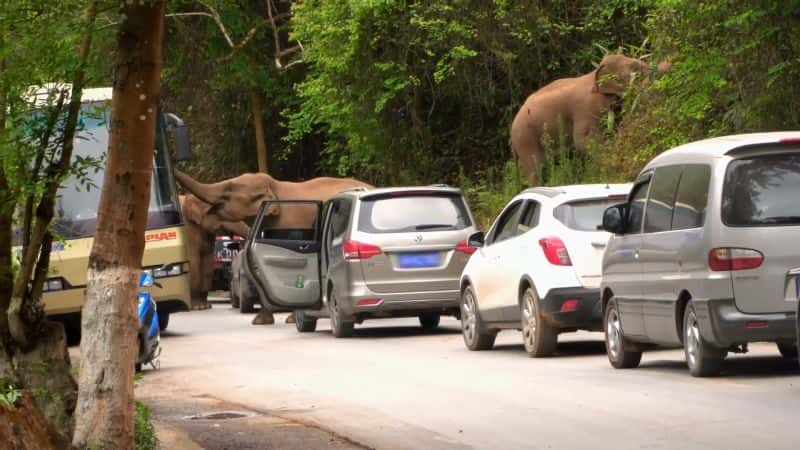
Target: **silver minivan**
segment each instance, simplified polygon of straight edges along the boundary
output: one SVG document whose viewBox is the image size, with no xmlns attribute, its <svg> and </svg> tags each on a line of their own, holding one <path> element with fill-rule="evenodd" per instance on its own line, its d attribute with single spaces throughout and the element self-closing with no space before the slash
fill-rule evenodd
<svg viewBox="0 0 800 450">
<path fill-rule="evenodd" d="M 639 364 L 642 350 L 650 345 L 683 346 L 690 373 L 695 376 L 712 376 L 718 374 L 727 352 L 746 352 L 748 343 L 760 341 L 774 342 L 785 358 L 797 358 L 795 321 L 800 291 L 800 131 L 727 136 L 687 144 L 665 152 L 653 159 L 640 173 L 626 203 L 610 207 L 604 214 L 603 228 L 613 234 L 604 253 L 602 291 L 606 345 L 609 360 L 616 369 L 634 367 Z"/>
<path fill-rule="evenodd" d="M 305 201 L 269 201 L 264 203 L 253 228 L 242 265 L 249 278 L 253 281 L 261 299 L 278 308 L 295 310 L 296 327 L 299 332 L 315 331 L 318 318 L 329 316 L 334 337 L 352 336 L 354 325 L 368 319 L 394 317 L 418 317 L 422 328 L 437 328 L 441 315 L 459 315 L 459 277 L 470 255 L 477 249 L 468 245 L 467 238 L 476 231 L 473 218 L 459 189 L 436 184 L 432 186 L 349 190 L 336 195 L 324 203 Z M 313 229 L 272 225 L 264 212 L 272 205 L 280 206 L 281 215 L 304 214 L 312 207 L 318 217 Z"/>
</svg>

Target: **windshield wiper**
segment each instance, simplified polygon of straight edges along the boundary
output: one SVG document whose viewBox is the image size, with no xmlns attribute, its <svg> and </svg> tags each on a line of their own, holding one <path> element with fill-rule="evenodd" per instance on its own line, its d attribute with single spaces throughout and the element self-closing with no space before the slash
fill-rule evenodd
<svg viewBox="0 0 800 450">
<path fill-rule="evenodd" d="M 800 223 L 800 216 L 774 216 L 758 220 L 757 224 L 758 223 L 767 224 L 775 224 Z"/>
<path fill-rule="evenodd" d="M 416 226 L 415 225 L 415 230 L 425 230 L 430 229 L 445 228 L 452 229 L 454 225 L 446 224 L 421 224 Z"/>
</svg>

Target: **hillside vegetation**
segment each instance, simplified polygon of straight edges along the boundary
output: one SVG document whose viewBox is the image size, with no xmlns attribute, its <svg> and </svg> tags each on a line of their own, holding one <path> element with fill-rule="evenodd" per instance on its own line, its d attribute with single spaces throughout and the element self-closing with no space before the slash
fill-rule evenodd
<svg viewBox="0 0 800 450">
<path fill-rule="evenodd" d="M 394 0 L 306 0 L 279 4 L 291 9 L 291 18 L 280 30 L 286 42 L 302 42 L 304 63 L 280 72 L 271 65 L 272 45 L 270 28 L 261 29 L 249 46 L 224 65 L 215 59 L 227 51 L 218 28 L 202 18 L 168 22 L 171 47 L 165 75 L 172 108 L 189 112 L 195 126 L 200 157 L 192 169 L 206 179 L 221 178 L 256 169 L 248 97 L 253 88 L 267 99 L 263 118 L 267 124 L 271 172 L 281 178 L 306 178 L 316 175 L 351 175 L 379 185 L 446 182 L 467 188 L 480 215 L 490 215 L 521 186 L 511 160 L 508 138 L 511 117 L 528 94 L 552 80 L 590 72 L 607 52 L 622 52 L 654 63 L 669 59 L 673 68 L 645 89 L 628 91 L 620 112 L 604 120 L 605 136 L 586 157 L 565 158 L 554 144 L 545 184 L 630 180 L 650 157 L 674 145 L 710 136 L 751 131 L 800 128 L 800 1 L 588 0 L 547 2 L 532 0 L 465 0 L 413 2 Z M 218 1 L 221 16 L 242 36 L 259 18 L 261 2 L 253 0 L 250 10 Z M 177 10 L 193 9 L 193 2 L 183 2 Z"/>
</svg>

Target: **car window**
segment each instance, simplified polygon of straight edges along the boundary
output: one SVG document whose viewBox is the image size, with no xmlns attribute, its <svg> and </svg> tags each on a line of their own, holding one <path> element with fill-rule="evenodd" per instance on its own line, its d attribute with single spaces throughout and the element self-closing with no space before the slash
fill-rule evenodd
<svg viewBox="0 0 800 450">
<path fill-rule="evenodd" d="M 494 244 L 510 238 L 516 235 L 518 231 L 518 227 L 520 216 L 524 202 L 520 200 L 516 202 L 506 209 L 498 221 L 494 230 L 492 233 L 492 238 L 490 243 Z"/>
<path fill-rule="evenodd" d="M 728 164 L 724 182 L 722 206 L 722 216 L 724 224 L 736 226 L 800 225 L 800 203 L 797 198 L 800 191 L 800 153 L 780 153 L 737 159 Z"/>
<path fill-rule="evenodd" d="M 541 208 L 539 203 L 533 200 L 528 200 L 525 204 L 518 226 L 517 225 L 518 233 L 516 234 L 522 234 L 534 228 L 538 225 L 540 212 Z"/>
<path fill-rule="evenodd" d="M 650 183 L 649 178 L 648 180 L 635 186 L 632 193 L 627 220 L 624 234 L 637 234 L 641 232 L 645 203 Z"/>
<path fill-rule="evenodd" d="M 555 218 L 570 229 L 581 231 L 597 231 L 599 226 L 602 225 L 603 214 L 608 207 L 619 204 L 619 200 L 605 198 L 601 199 L 576 201 L 562 204 L 555 208 L 553 213 Z"/>
<path fill-rule="evenodd" d="M 334 241 L 340 240 L 346 232 L 348 226 L 352 204 L 349 200 L 343 199 L 335 201 L 331 206 L 330 224 L 331 238 Z"/>
<path fill-rule="evenodd" d="M 644 232 L 649 233 L 667 231 L 671 229 L 672 216 L 678 184 L 681 177 L 682 169 L 682 165 L 657 168 L 652 179 L 647 202 L 646 207 L 644 223 Z"/>
<path fill-rule="evenodd" d="M 317 237 L 317 224 L 316 220 L 311 221 L 307 226 L 297 225 L 286 226 L 278 221 L 278 216 L 274 215 L 264 215 L 252 237 L 257 241 L 267 241 L 271 240 L 292 241 L 314 241 Z M 311 202 L 293 203 L 288 202 L 279 204 L 280 210 L 279 214 L 283 215 L 299 217 L 316 217 L 318 213 L 318 206 Z"/>
<path fill-rule="evenodd" d="M 452 230 L 461 230 L 472 225 L 466 205 L 461 195 L 444 192 L 440 193 L 426 194 L 415 193 L 405 194 L 401 192 L 394 194 L 373 198 L 364 199 L 361 204 L 359 216 L 358 229 L 363 232 L 374 233 L 417 232 Z"/>
<path fill-rule="evenodd" d="M 701 227 L 705 220 L 706 209 L 708 197 L 710 178 L 710 166 L 706 165 L 686 165 L 684 167 L 676 197 L 671 229 L 676 230 Z"/>
</svg>

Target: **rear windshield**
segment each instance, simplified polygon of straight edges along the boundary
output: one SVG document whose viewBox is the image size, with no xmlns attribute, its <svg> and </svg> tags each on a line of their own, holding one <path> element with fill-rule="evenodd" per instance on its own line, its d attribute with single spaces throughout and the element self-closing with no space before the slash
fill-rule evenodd
<svg viewBox="0 0 800 450">
<path fill-rule="evenodd" d="M 582 231 L 598 231 L 598 226 L 602 225 L 602 220 L 604 212 L 607 208 L 623 201 L 622 199 L 600 199 L 594 200 L 572 202 L 563 204 L 555 208 L 554 213 L 554 217 L 566 226 L 571 229 Z"/>
<path fill-rule="evenodd" d="M 722 210 L 723 222 L 728 225 L 739 226 L 800 225 L 800 153 L 784 153 L 737 159 L 728 164 L 723 191 Z"/>
<path fill-rule="evenodd" d="M 362 201 L 359 217 L 358 227 L 359 231 L 371 233 L 385 233 L 460 230 L 471 226 L 471 220 L 464 202 L 460 195 L 448 195 L 415 194 L 409 195 L 375 198 Z"/>
</svg>

